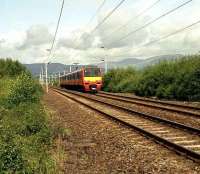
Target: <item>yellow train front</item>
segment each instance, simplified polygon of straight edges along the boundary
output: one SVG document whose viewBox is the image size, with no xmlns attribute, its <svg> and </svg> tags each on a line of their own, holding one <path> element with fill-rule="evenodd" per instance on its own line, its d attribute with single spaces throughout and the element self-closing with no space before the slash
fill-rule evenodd
<svg viewBox="0 0 200 174">
<path fill-rule="evenodd" d="M 102 74 L 100 68 L 96 67 L 87 67 L 67 74 L 60 77 L 60 86 L 69 89 L 80 90 L 86 92 L 96 92 L 101 90 L 102 86 Z"/>
</svg>

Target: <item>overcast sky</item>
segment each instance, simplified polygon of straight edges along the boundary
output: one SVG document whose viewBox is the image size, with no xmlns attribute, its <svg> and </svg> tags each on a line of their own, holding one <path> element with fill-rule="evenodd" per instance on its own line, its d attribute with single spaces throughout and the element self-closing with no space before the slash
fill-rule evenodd
<svg viewBox="0 0 200 174">
<path fill-rule="evenodd" d="M 143 47 L 144 44 L 164 36 L 200 20 L 200 0 L 194 0 L 189 3 L 178 10 L 166 16 L 158 21 L 120 41 L 120 39 L 129 33 L 143 26 L 161 15 L 189 0 L 161 0 L 150 9 L 138 17 L 136 16 L 156 2 L 158 0 L 126 0 L 110 18 L 94 32 L 91 32 L 95 27 L 121 0 L 107 0 L 103 7 L 91 22 L 91 20 L 103 0 L 65 0 L 63 13 L 53 53 L 49 61 L 70 64 L 74 62 L 84 63 L 97 63 L 106 56 L 111 61 L 117 61 L 126 58 L 145 58 L 153 56 L 168 54 L 188 54 L 197 53 L 200 49 L 200 24 L 196 25 L 190 29 L 154 44 Z M 62 1 L 63 0 L 0 0 L 0 58 L 10 57 L 16 59 L 24 63 L 37 63 L 47 61 L 47 57 L 48 53 L 46 49 L 50 48 L 55 30 Z M 129 21 L 129 24 L 119 30 L 119 28 Z M 99 48 L 103 46 L 107 49 Z"/>
</svg>

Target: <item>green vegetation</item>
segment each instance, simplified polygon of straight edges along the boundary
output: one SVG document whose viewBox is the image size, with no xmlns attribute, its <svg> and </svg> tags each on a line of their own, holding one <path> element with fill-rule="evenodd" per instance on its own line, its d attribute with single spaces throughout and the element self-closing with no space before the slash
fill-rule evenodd
<svg viewBox="0 0 200 174">
<path fill-rule="evenodd" d="M 3 76 L 7 76 L 11 77 L 19 75 L 23 72 L 26 72 L 28 75 L 28 73 L 30 74 L 23 65 L 18 62 L 19 61 L 14 61 L 10 59 L 0 59 L 0 78 L 5 77 Z"/>
<path fill-rule="evenodd" d="M 50 147 L 52 140 L 52 132 L 49 126 L 47 119 L 47 115 L 43 106 L 40 102 L 40 99 L 42 95 L 42 91 L 41 87 L 31 76 L 29 72 L 19 63 L 14 61 L 8 60 L 1 60 L 0 63 L 0 132 L 0 173 L 12 174 L 13 173 L 29 173 L 27 174 L 36 173 L 40 174 L 47 173 L 54 173 L 54 163 L 49 154 Z M 1 69 L 3 66 L 3 70 Z"/>
<path fill-rule="evenodd" d="M 197 56 L 187 56 L 179 60 L 169 61 L 163 61 L 156 65 L 145 68 L 146 69 L 136 71 L 136 70 L 132 68 L 122 69 L 114 69 L 109 71 L 104 77 L 104 90 L 114 92 L 133 92 L 137 95 L 142 96 L 155 96 L 159 98 L 174 99 L 180 100 L 195 101 L 200 101 L 200 56 L 196 55 Z"/>
</svg>

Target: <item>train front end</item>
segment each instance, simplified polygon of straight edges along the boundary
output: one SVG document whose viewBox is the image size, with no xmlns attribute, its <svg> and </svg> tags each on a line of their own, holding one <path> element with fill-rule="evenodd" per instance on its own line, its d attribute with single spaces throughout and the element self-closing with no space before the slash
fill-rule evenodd
<svg viewBox="0 0 200 174">
<path fill-rule="evenodd" d="M 94 67 L 90 67 L 92 68 L 86 68 L 83 70 L 84 76 L 83 75 L 84 90 L 87 92 L 97 92 L 101 90 L 102 86 L 102 76 L 100 68 Z"/>
</svg>

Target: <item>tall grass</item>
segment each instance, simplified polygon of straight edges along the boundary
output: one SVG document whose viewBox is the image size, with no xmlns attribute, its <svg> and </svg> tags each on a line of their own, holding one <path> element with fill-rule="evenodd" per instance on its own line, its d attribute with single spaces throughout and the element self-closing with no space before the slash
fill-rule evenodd
<svg viewBox="0 0 200 174">
<path fill-rule="evenodd" d="M 13 62 L 13 66 L 11 60 L 6 60 L 4 61 L 0 61 L 0 67 L 6 65 L 2 71 L 1 69 L 0 86 L 0 148 L 0 173 L 30 173 L 28 174 L 36 173 L 40 174 L 47 173 L 53 173 L 54 167 L 54 163 L 49 154 L 50 147 L 52 140 L 52 132 L 49 126 L 47 119 L 47 115 L 43 106 L 40 102 L 42 94 L 42 90 L 39 84 L 35 81 L 27 70 L 19 63 Z M 9 69 L 11 67 L 14 67 L 11 72 Z"/>
<path fill-rule="evenodd" d="M 137 71 L 132 68 L 122 69 L 118 69 L 112 70 L 107 73 L 104 78 L 104 91 L 121 92 L 133 92 L 137 95 L 142 96 L 155 96 L 159 98 L 174 99 L 180 100 L 195 101 L 200 101 L 200 56 L 196 55 L 193 56 L 186 56 L 180 60 L 168 61 L 163 61 L 156 65 L 148 67 L 142 70 Z"/>
</svg>

